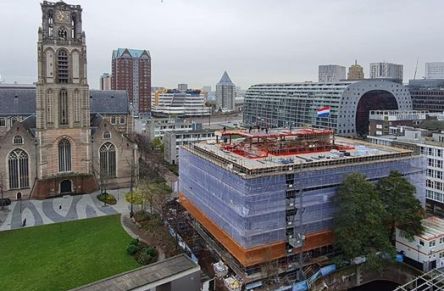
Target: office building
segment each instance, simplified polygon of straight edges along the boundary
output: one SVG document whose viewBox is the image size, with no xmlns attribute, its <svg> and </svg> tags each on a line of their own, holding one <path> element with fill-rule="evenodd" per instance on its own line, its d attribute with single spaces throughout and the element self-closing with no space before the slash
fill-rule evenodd
<svg viewBox="0 0 444 291">
<path fill-rule="evenodd" d="M 370 78 L 373 79 L 388 79 L 402 84 L 403 78 L 403 65 L 396 64 L 383 62 L 378 62 L 380 63 L 371 63 L 370 66 Z"/>
<path fill-rule="evenodd" d="M 308 125 L 321 128 L 333 128 L 338 135 L 355 136 L 368 134 L 369 116 L 369 110 L 412 110 L 410 95 L 406 87 L 400 84 L 385 80 L 365 80 L 357 81 L 344 81 L 333 83 L 315 83 L 311 82 L 301 83 L 282 83 L 260 84 L 251 86 L 245 94 L 243 121 L 245 126 L 256 126 L 272 128 L 285 127 L 300 127 Z M 317 116 L 317 110 L 326 106 L 331 108 L 328 117 Z"/>
<path fill-rule="evenodd" d="M 145 133 L 150 141 L 155 140 L 153 139 L 158 138 L 162 141 L 165 133 L 170 132 L 181 132 L 197 130 L 202 130 L 202 124 L 188 121 L 182 119 L 168 118 L 151 118 L 147 120 L 145 128 Z"/>
<path fill-rule="evenodd" d="M 444 165 L 444 134 L 442 131 L 444 127 L 443 121 L 429 120 L 422 122 L 418 128 L 406 127 L 399 126 L 396 135 L 372 136 L 367 136 L 371 143 L 389 146 L 395 146 L 405 148 L 409 148 L 422 154 L 427 160 L 427 165 L 423 168 L 426 170 L 427 178 L 422 187 L 426 189 L 426 208 L 431 213 L 444 217 L 444 181 L 443 177 Z M 437 124 L 441 124 L 441 131 L 425 129 L 427 124 L 431 124 L 431 128 L 436 128 Z"/>
<path fill-rule="evenodd" d="M 383 135 L 396 134 L 399 126 L 410 126 L 419 125 L 421 121 L 426 120 L 427 118 L 427 111 L 419 111 L 411 110 L 407 111 L 395 110 L 376 110 L 370 111 L 369 120 L 369 135 L 374 136 L 379 136 Z"/>
<path fill-rule="evenodd" d="M 225 112 L 233 111 L 235 108 L 235 101 L 236 87 L 229 77 L 226 71 L 225 71 L 220 81 L 216 85 L 216 110 L 219 110 Z"/>
<path fill-rule="evenodd" d="M 355 64 L 354 64 L 349 67 L 347 79 L 350 80 L 359 80 L 364 79 L 364 72 L 363 67 L 356 63 L 358 62 L 355 59 Z"/>
<path fill-rule="evenodd" d="M 318 80 L 320 83 L 325 82 L 337 82 L 343 80 L 345 80 L 346 76 L 346 69 L 344 66 L 336 65 L 319 65 L 318 72 Z"/>
<path fill-rule="evenodd" d="M 444 112 L 444 79 L 423 79 L 421 80 L 410 80 L 408 87 L 412 99 L 413 109 L 416 110 L 420 110 L 434 112 Z"/>
<path fill-rule="evenodd" d="M 362 141 L 336 137 L 333 142 L 332 130 L 300 128 L 296 129 L 256 130 L 227 130 L 216 133 L 216 142 L 204 142 L 181 147 L 179 157 L 179 201 L 204 231 L 204 237 L 218 247 L 222 259 L 238 276 L 244 284 L 259 284 L 267 274 L 262 272 L 264 264 L 274 262 L 281 267 L 275 271 L 291 282 L 302 272 L 298 267 L 299 257 L 302 248 L 304 257 L 304 265 L 314 267 L 327 261 L 326 257 L 332 254 L 334 239 L 333 235 L 334 197 L 338 187 L 349 173 L 361 173 L 373 182 L 388 176 L 391 170 L 397 170 L 416 187 L 417 198 L 424 204 L 424 175 L 425 159 L 409 150 L 373 145 Z"/>
<path fill-rule="evenodd" d="M 164 151 L 164 159 L 167 163 L 172 164 L 177 164 L 179 157 L 179 146 L 186 145 L 196 143 L 209 140 L 215 140 L 215 130 L 209 129 L 198 129 L 200 130 L 178 131 L 169 131 L 165 132 L 163 137 Z"/>
<path fill-rule="evenodd" d="M 100 90 L 111 90 L 111 75 L 107 73 L 104 73 L 100 78 Z"/>
<path fill-rule="evenodd" d="M 444 79 L 444 62 L 432 62 L 430 63 L 426 63 L 425 66 L 425 78 L 428 79 Z"/>
<path fill-rule="evenodd" d="M 178 90 L 182 92 L 184 92 L 188 90 L 188 84 L 178 84 Z"/>
<path fill-rule="evenodd" d="M 125 90 L 128 92 L 129 102 L 131 103 L 136 113 L 145 113 L 151 111 L 151 57 L 149 51 L 145 50 L 141 50 L 124 48 L 120 48 L 113 51 L 112 58 L 112 75 L 111 88 L 114 90 Z"/>
<path fill-rule="evenodd" d="M 156 105 L 152 107 L 151 113 L 153 117 L 186 117 L 209 116 L 211 113 L 211 108 L 205 105 L 205 98 L 200 90 L 193 90 L 189 89 L 185 91 L 181 91 L 176 89 L 166 90 L 155 95 Z"/>
</svg>

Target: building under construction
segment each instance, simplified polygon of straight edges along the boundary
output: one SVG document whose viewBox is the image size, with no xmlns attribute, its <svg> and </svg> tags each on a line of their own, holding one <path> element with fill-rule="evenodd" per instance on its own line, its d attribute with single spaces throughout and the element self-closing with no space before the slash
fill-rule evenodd
<svg viewBox="0 0 444 291">
<path fill-rule="evenodd" d="M 326 262 L 332 251 L 334 206 L 333 199 L 337 188 L 348 174 L 357 172 L 364 174 L 371 182 L 387 176 L 393 170 L 401 172 L 417 189 L 417 198 L 425 204 L 424 179 L 425 160 L 408 150 L 375 145 L 356 140 L 335 137 L 330 130 L 301 128 L 290 130 L 279 130 L 255 129 L 236 131 L 225 131 L 218 133 L 216 141 L 196 144 L 182 147 L 180 154 L 180 202 L 193 217 L 202 236 L 211 241 L 224 262 L 236 273 L 247 289 L 260 286 L 272 277 L 273 284 L 289 285 L 298 280 L 303 280 L 312 267 Z"/>
</svg>

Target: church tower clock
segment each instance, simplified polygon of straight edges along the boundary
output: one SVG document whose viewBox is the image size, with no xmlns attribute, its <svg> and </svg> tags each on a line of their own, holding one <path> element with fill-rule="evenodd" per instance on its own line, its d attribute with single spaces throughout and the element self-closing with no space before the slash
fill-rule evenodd
<svg viewBox="0 0 444 291">
<path fill-rule="evenodd" d="M 82 8 L 78 5 L 70 5 L 63 2 L 54 3 L 45 1 L 41 4 L 42 12 L 42 25 L 39 29 L 38 36 L 38 74 L 36 108 L 36 145 L 39 158 L 37 168 L 37 179 L 52 183 L 50 191 L 56 194 L 82 191 L 82 185 L 76 182 L 76 178 L 70 178 L 82 174 L 91 175 L 91 164 L 90 149 L 91 145 L 90 116 L 90 104 L 89 89 L 87 81 L 87 63 L 85 35 L 82 31 Z"/>
</svg>

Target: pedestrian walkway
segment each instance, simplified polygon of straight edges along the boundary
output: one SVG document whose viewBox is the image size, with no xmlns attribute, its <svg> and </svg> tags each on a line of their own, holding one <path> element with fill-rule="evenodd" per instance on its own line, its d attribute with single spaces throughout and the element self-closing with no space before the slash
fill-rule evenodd
<svg viewBox="0 0 444 291">
<path fill-rule="evenodd" d="M 61 197 L 43 200 L 33 200 L 15 201 L 9 206 L 0 211 L 0 231 L 8 230 L 39 225 L 68 221 L 121 213 L 125 214 L 130 212 L 130 205 L 125 199 L 125 195 L 130 189 L 124 189 L 108 190 L 108 193 L 113 194 L 117 201 L 116 205 L 106 205 L 97 199 L 98 191 L 90 194 L 78 195 L 74 196 L 68 195 Z"/>
</svg>

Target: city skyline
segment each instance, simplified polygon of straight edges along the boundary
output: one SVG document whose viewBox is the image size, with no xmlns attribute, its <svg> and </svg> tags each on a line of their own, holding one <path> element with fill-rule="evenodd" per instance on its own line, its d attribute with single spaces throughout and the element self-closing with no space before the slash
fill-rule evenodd
<svg viewBox="0 0 444 291">
<path fill-rule="evenodd" d="M 152 86 L 174 87 L 179 83 L 187 83 L 192 87 L 199 88 L 206 85 L 215 86 L 224 70 L 229 71 L 233 81 L 244 89 L 254 84 L 266 82 L 283 82 L 316 81 L 318 64 L 336 64 L 348 67 L 357 59 L 364 68 L 364 74 L 369 76 L 369 63 L 386 61 L 404 65 L 404 80 L 413 79 L 417 58 L 419 62 L 416 78 L 424 76 L 424 63 L 443 60 L 441 52 L 444 47 L 444 40 L 439 39 L 440 17 L 439 12 L 444 5 L 441 1 L 418 2 L 414 1 L 373 1 L 365 3 L 347 0 L 341 1 L 317 1 L 313 3 L 297 3 L 293 1 L 282 1 L 277 5 L 270 1 L 231 1 L 215 2 L 203 1 L 154 0 L 150 1 L 137 1 L 129 7 L 122 7 L 118 1 L 107 1 L 107 11 L 103 13 L 103 3 L 87 1 L 72 1 L 84 8 L 84 28 L 87 32 L 88 60 L 88 78 L 91 88 L 99 88 L 99 80 L 102 73 L 111 71 L 111 54 L 114 47 L 128 47 L 148 49 L 152 56 Z M 41 1 L 19 1 L 5 0 L 0 3 L 0 24 L 3 29 L 20 18 L 21 26 L 3 30 L 3 36 L 7 41 L 0 49 L 0 73 L 6 83 L 31 83 L 37 80 L 36 27 L 40 22 L 39 7 Z M 428 19 L 424 22 L 415 22 L 410 19 Z M 434 46 L 422 46 L 432 42 Z"/>
</svg>

